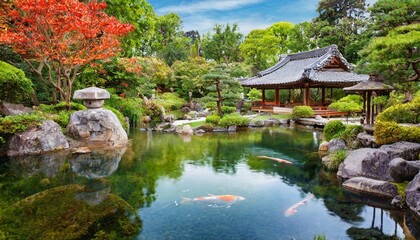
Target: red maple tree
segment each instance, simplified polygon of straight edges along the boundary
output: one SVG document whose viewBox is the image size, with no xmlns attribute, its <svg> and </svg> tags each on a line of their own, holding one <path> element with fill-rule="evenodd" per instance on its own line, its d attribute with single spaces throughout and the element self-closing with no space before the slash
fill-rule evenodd
<svg viewBox="0 0 420 240">
<path fill-rule="evenodd" d="M 120 50 L 120 37 L 129 33 L 134 27 L 129 24 L 123 24 L 114 17 L 108 16 L 104 11 L 106 4 L 93 1 L 89 3 L 83 3 L 76 0 L 15 0 L 12 7 L 6 9 L 7 19 L 7 26 L 0 31 L 0 43 L 9 45 L 26 60 L 42 81 L 48 81 L 58 91 L 60 99 L 65 100 L 69 106 L 73 83 L 82 67 L 94 61 L 109 58 L 116 55 Z M 44 78 L 43 69 L 47 70 L 48 76 Z"/>
</svg>

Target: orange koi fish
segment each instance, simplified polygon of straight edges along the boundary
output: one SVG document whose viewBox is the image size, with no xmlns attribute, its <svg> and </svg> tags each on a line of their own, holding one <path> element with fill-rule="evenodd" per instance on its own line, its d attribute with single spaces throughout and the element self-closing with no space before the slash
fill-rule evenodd
<svg viewBox="0 0 420 240">
<path fill-rule="evenodd" d="M 235 202 L 244 200 L 245 198 L 240 196 L 230 195 L 211 195 L 209 196 L 205 196 L 194 198 L 183 198 L 182 202 L 184 203 L 187 202 L 202 202 L 214 204 L 222 203 L 227 204 L 231 204 Z"/>
<path fill-rule="evenodd" d="M 281 163 L 292 164 L 293 164 L 293 162 L 286 160 L 278 158 L 271 157 L 265 156 L 258 156 L 258 158 L 268 159 L 276 161 Z"/>
<path fill-rule="evenodd" d="M 309 194 L 306 198 L 293 205 L 287 209 L 284 213 L 284 216 L 287 217 L 294 215 L 296 212 L 297 214 L 297 209 L 301 206 L 305 205 L 310 199 L 314 198 L 314 196 L 313 194 Z"/>
</svg>

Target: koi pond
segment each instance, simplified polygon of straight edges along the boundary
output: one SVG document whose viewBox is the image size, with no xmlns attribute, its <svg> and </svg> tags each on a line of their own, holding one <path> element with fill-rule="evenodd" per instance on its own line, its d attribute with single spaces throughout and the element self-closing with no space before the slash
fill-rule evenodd
<svg viewBox="0 0 420 240">
<path fill-rule="evenodd" d="M 105 149 L 97 150 L 87 154 L 51 154 L 34 157 L 3 159 L 0 165 L 0 239 L 204 239 L 416 239 L 405 226 L 417 224 L 402 212 L 383 209 L 377 204 L 373 207 L 369 206 L 372 200 L 348 193 L 341 188 L 334 173 L 323 170 L 318 151 L 320 133 L 310 130 L 281 127 L 231 133 L 209 133 L 187 137 L 173 134 L 138 131 L 131 133 L 132 147 L 110 151 Z M 287 160 L 282 162 L 275 159 Z"/>
</svg>

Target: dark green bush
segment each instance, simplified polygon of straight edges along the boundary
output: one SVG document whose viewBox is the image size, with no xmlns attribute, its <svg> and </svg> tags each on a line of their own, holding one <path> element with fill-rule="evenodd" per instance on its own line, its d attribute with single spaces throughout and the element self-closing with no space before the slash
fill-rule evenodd
<svg viewBox="0 0 420 240">
<path fill-rule="evenodd" d="M 206 117 L 206 123 L 208 123 L 218 125 L 221 119 L 221 117 L 217 115 L 210 115 Z"/>
<path fill-rule="evenodd" d="M 339 120 L 332 120 L 326 124 L 323 131 L 325 140 L 328 141 L 329 141 L 334 138 L 338 138 L 345 130 L 346 128 L 344 124 Z"/>
<path fill-rule="evenodd" d="M 223 116 L 223 118 L 219 121 L 219 125 L 222 127 L 237 126 L 245 126 L 249 124 L 250 120 L 249 118 L 244 117 L 239 114 L 237 114 L 233 113 L 235 114 L 230 114 Z"/>
<path fill-rule="evenodd" d="M 16 103 L 21 103 L 30 99 L 30 94 L 33 92 L 32 83 L 25 75 L 23 71 L 7 63 L 0 61 L 0 100 L 7 102 Z"/>
<path fill-rule="evenodd" d="M 222 110 L 223 114 L 227 114 L 234 113 L 236 111 L 236 107 L 226 106 L 222 106 Z"/>
<path fill-rule="evenodd" d="M 205 104 L 205 107 L 213 111 L 217 109 L 217 102 L 209 102 Z"/>
<path fill-rule="evenodd" d="M 314 113 L 313 112 L 312 108 L 308 106 L 296 106 L 293 108 L 292 115 L 292 119 L 297 120 L 295 119 L 303 118 L 312 117 Z"/>
<path fill-rule="evenodd" d="M 375 124 L 374 130 L 374 134 L 376 142 L 380 145 L 393 143 L 401 141 L 406 141 L 420 143 L 420 127 L 416 126 L 404 126 L 392 121 L 379 121 L 377 120 Z"/>
<path fill-rule="evenodd" d="M 182 108 L 186 101 L 182 98 L 180 98 L 178 94 L 174 93 L 167 92 L 157 96 L 156 101 L 155 99 L 156 103 L 157 103 L 165 108 L 165 110 L 177 110 Z"/>
<path fill-rule="evenodd" d="M 380 121 L 393 121 L 397 123 L 411 123 L 415 124 L 420 123 L 420 97 L 416 97 L 412 102 L 404 104 L 397 104 L 393 106 L 388 108 L 384 111 L 379 114 L 378 113 L 377 120 Z"/>
<path fill-rule="evenodd" d="M 145 105 L 141 99 L 137 98 L 122 98 L 116 94 L 112 93 L 114 91 L 111 89 L 106 89 L 109 90 L 111 94 L 111 98 L 107 100 L 106 101 L 106 105 L 116 109 L 120 111 L 123 115 L 128 117 L 130 119 L 130 123 L 134 125 L 140 125 L 142 121 L 143 116 L 145 115 L 146 109 Z"/>
</svg>

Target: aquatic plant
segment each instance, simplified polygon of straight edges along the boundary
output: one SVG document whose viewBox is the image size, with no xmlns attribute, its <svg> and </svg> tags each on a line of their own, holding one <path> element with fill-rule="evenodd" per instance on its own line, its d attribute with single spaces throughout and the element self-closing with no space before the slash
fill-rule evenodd
<svg viewBox="0 0 420 240">
<path fill-rule="evenodd" d="M 342 150 L 333 151 L 335 152 L 330 153 L 330 160 L 326 165 L 327 168 L 333 170 L 337 170 L 340 164 L 344 161 L 348 154 L 348 151 L 344 149 L 340 149 Z"/>
</svg>

